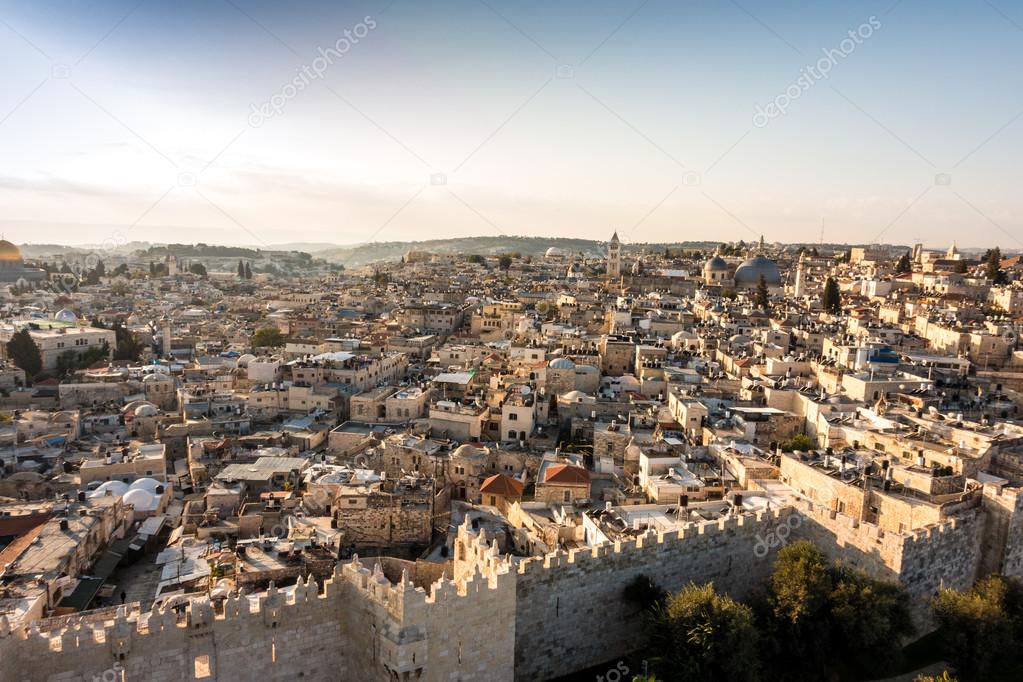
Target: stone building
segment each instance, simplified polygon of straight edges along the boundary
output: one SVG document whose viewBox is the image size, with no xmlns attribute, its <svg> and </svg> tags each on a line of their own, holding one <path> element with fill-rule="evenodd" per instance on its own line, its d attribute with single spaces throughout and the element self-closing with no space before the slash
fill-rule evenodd
<svg viewBox="0 0 1023 682">
<path fill-rule="evenodd" d="M 342 546 L 354 547 L 355 551 L 422 548 L 429 545 L 432 535 L 434 487 L 432 478 L 405 477 L 397 480 L 387 480 L 352 486 L 341 486 L 332 504 L 332 515 L 334 523 L 341 534 Z"/>
</svg>

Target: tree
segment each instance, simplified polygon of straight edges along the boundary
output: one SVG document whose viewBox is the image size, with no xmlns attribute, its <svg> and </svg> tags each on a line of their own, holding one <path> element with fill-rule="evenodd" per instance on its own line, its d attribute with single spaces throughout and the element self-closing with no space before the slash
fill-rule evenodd
<svg viewBox="0 0 1023 682">
<path fill-rule="evenodd" d="M 251 343 L 254 348 L 265 347 L 276 347 L 283 346 L 285 342 L 285 337 L 277 327 L 265 327 L 256 331 L 253 336 Z"/>
<path fill-rule="evenodd" d="M 951 675 L 948 670 L 944 670 L 940 675 L 918 675 L 912 682 L 959 682 L 957 678 Z"/>
<path fill-rule="evenodd" d="M 250 264 L 247 261 L 244 266 L 244 278 L 248 280 L 252 279 L 253 275 Z"/>
<path fill-rule="evenodd" d="M 755 303 L 761 310 L 767 310 L 769 303 L 769 294 L 766 280 L 763 274 L 761 274 L 757 286 L 755 296 Z"/>
<path fill-rule="evenodd" d="M 115 333 L 115 349 L 113 357 L 114 360 L 124 360 L 131 361 L 138 360 L 143 349 L 143 345 L 135 334 L 126 328 L 119 321 L 114 324 L 112 329 Z"/>
<path fill-rule="evenodd" d="M 499 257 L 499 265 L 500 269 L 507 271 L 511 266 L 512 262 L 512 258 L 509 254 L 504 254 Z"/>
<path fill-rule="evenodd" d="M 993 284 L 1005 284 L 1007 280 L 1005 273 L 1000 266 L 1002 257 L 1000 247 L 996 247 L 989 249 L 985 252 L 983 260 L 985 269 L 985 276 L 992 281 Z"/>
<path fill-rule="evenodd" d="M 189 265 L 189 272 L 190 272 L 201 277 L 206 277 L 208 273 L 205 267 L 202 263 L 198 262 L 194 262 Z"/>
<path fill-rule="evenodd" d="M 833 573 L 835 587 L 829 598 L 829 614 L 835 648 L 840 654 L 839 659 L 845 663 L 844 667 L 867 674 L 871 677 L 884 670 L 898 659 L 901 641 L 914 632 L 908 596 L 899 584 L 873 579 L 864 573 L 845 567 L 835 567 Z M 870 657 L 862 657 L 864 651 L 872 652 Z"/>
<path fill-rule="evenodd" d="M 950 589 L 941 590 L 931 602 L 944 655 L 954 668 L 957 676 L 962 680 L 1009 679 L 1013 653 L 1023 644 L 1023 582 L 995 575 L 981 580 L 967 592 Z"/>
<path fill-rule="evenodd" d="M 825 284 L 822 299 L 823 306 L 826 311 L 837 314 L 841 311 L 841 298 L 837 282 L 832 277 L 828 277 Z"/>
<path fill-rule="evenodd" d="M 913 632 L 908 596 L 898 584 L 874 579 L 861 572 L 832 565 L 821 551 L 810 542 L 799 541 L 780 549 L 768 586 L 767 606 L 769 629 L 773 633 L 772 671 L 783 671 L 795 679 L 821 678 L 821 670 L 840 668 L 841 678 L 873 678 L 898 657 L 901 640 Z M 870 657 L 863 656 L 864 651 L 870 651 Z"/>
<path fill-rule="evenodd" d="M 472 254 L 467 257 L 467 262 L 477 264 L 485 264 L 485 259 L 482 255 L 476 254 Z"/>
<path fill-rule="evenodd" d="M 239 259 L 237 267 L 237 277 L 241 279 L 245 279 L 245 265 L 243 260 Z"/>
<path fill-rule="evenodd" d="M 912 272 L 912 265 L 909 252 L 903 254 L 897 262 L 895 270 L 896 274 L 907 274 Z"/>
<path fill-rule="evenodd" d="M 24 371 L 29 379 L 42 372 L 42 359 L 40 351 L 26 328 L 14 333 L 6 345 L 7 354 L 14 364 Z"/>
<path fill-rule="evenodd" d="M 953 271 L 960 274 L 967 273 L 968 269 L 966 261 L 962 260 L 957 260 L 953 267 Z"/>
<path fill-rule="evenodd" d="M 715 592 L 712 583 L 701 586 L 691 584 L 669 597 L 664 605 L 656 608 L 650 623 L 651 644 L 657 655 L 651 663 L 657 679 L 688 680 L 754 680 L 758 678 L 759 670 L 758 646 L 759 634 L 751 608 Z"/>
<path fill-rule="evenodd" d="M 798 451 L 808 451 L 816 445 L 815 441 L 805 434 L 798 433 L 793 436 L 791 440 L 781 445 L 783 451 L 787 452 Z"/>
</svg>

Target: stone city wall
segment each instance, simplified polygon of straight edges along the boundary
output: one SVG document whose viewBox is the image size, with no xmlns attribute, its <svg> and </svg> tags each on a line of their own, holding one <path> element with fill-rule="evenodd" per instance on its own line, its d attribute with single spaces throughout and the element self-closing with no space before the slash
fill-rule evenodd
<svg viewBox="0 0 1023 682">
<path fill-rule="evenodd" d="M 689 583 L 713 582 L 717 590 L 742 598 L 769 574 L 775 551 L 798 523 L 790 508 L 751 516 L 732 517 L 664 533 L 649 533 L 634 539 L 578 550 L 553 552 L 542 559 L 530 559 L 519 563 L 515 620 L 515 678 L 519 680 L 541 680 L 567 674 L 640 648 L 644 634 L 641 608 L 625 599 L 625 589 L 637 576 L 646 576 L 662 589 L 676 591 Z"/>
</svg>

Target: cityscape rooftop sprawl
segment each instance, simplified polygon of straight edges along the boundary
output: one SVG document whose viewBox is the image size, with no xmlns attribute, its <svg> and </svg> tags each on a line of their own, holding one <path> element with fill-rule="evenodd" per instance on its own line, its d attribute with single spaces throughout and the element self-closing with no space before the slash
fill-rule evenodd
<svg viewBox="0 0 1023 682">
<path fill-rule="evenodd" d="M 607 679 L 625 679 L 619 662 L 648 645 L 643 613 L 627 596 L 639 578 L 668 592 L 706 583 L 737 600 L 752 596 L 784 546 L 807 539 L 835 563 L 902 587 L 918 635 L 934 629 L 930 600 L 942 589 L 967 590 L 988 574 L 1023 578 L 1023 258 L 921 247 L 798 245 L 758 242 L 656 247 L 622 243 L 615 233 L 597 254 L 551 247 L 541 254 L 442 254 L 410 249 L 401 259 L 348 269 L 309 254 L 244 250 L 244 255 L 212 256 L 183 246 L 100 254 L 71 248 L 26 259 L 14 243 L 0 243 L 0 680 L 547 680 L 596 670 Z"/>
</svg>

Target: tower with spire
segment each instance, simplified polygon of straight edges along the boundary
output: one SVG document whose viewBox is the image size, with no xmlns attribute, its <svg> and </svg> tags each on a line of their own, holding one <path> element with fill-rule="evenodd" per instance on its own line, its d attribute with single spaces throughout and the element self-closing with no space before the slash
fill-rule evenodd
<svg viewBox="0 0 1023 682">
<path fill-rule="evenodd" d="M 616 231 L 615 231 L 608 245 L 607 258 L 607 274 L 609 278 L 618 278 L 621 274 L 621 247 L 619 238 Z"/>
</svg>

